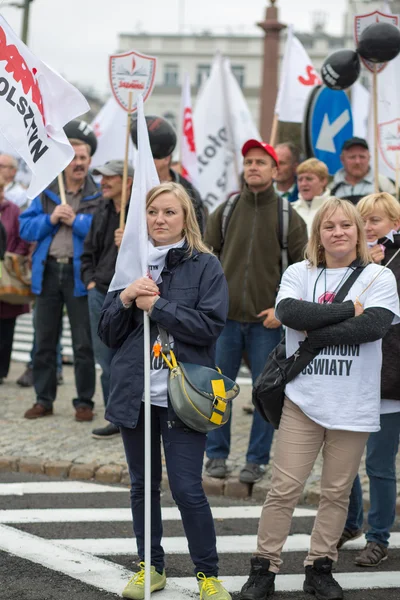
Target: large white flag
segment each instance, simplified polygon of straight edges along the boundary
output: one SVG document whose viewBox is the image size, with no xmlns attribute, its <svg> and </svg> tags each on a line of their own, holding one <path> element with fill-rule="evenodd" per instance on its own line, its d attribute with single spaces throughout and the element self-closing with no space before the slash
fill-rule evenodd
<svg viewBox="0 0 400 600">
<path fill-rule="evenodd" d="M 17 36 L 2 16 L 0 16 L 0 131 L 18 154 L 25 161 L 32 173 L 32 177 L 27 196 L 32 198 L 39 194 L 72 160 L 74 152 L 62 128 L 66 123 L 88 111 L 90 107 L 83 95 L 48 66 L 37 58 Z"/>
<path fill-rule="evenodd" d="M 145 205 L 147 192 L 153 187 L 159 184 L 159 180 L 152 156 L 143 106 L 143 97 L 139 96 L 137 104 L 138 149 L 135 168 L 135 175 L 124 234 L 117 259 L 115 273 L 109 288 L 109 292 L 124 288 L 137 279 L 148 274 L 148 240 Z"/>
<path fill-rule="evenodd" d="M 278 116 L 279 121 L 300 123 L 303 122 L 306 103 L 311 91 L 314 86 L 322 83 L 319 76 L 316 71 L 308 54 L 299 40 L 293 33 L 293 26 L 288 26 L 287 37 L 283 60 L 281 65 L 280 82 L 275 111 Z"/>
<path fill-rule="evenodd" d="M 203 200 L 211 212 L 232 193 L 239 190 L 243 159 L 241 153 L 241 148 L 245 141 L 252 138 L 261 139 L 239 85 L 231 70 L 229 60 L 218 53 L 214 60 L 209 78 L 204 85 L 197 100 L 194 112 L 194 125 L 196 133 L 196 142 L 199 170 L 198 188 Z"/>
<path fill-rule="evenodd" d="M 199 185 L 199 176 L 196 149 L 196 145 L 194 128 L 190 87 L 190 79 L 187 73 L 184 78 L 182 89 L 181 112 L 181 155 L 180 159 L 182 170 L 182 175 L 192 183 L 197 188 Z"/>
<path fill-rule="evenodd" d="M 91 125 L 97 138 L 97 148 L 95 153 L 92 158 L 91 166 L 94 168 L 104 165 L 108 160 L 123 160 L 125 155 L 125 147 L 127 120 L 127 114 L 118 104 L 112 95 L 96 116 Z M 134 164 L 136 150 L 130 138 L 129 147 L 129 161 Z"/>
<path fill-rule="evenodd" d="M 351 88 L 351 104 L 353 119 L 353 132 L 354 136 L 362 138 L 367 138 L 369 116 L 371 108 L 371 95 L 367 89 L 358 81 L 356 81 Z"/>
</svg>

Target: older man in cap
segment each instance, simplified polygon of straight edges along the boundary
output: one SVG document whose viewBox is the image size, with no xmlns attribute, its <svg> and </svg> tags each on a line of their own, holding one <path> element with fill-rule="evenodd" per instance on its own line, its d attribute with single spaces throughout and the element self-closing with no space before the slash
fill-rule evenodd
<svg viewBox="0 0 400 600">
<path fill-rule="evenodd" d="M 291 210 L 290 204 L 275 193 L 273 182 L 276 177 L 279 160 L 275 149 L 267 143 L 252 139 L 246 142 L 242 149 L 245 184 L 239 194 L 220 205 L 209 217 L 205 235 L 205 240 L 219 256 L 228 282 L 230 299 L 228 321 L 217 343 L 216 363 L 228 377 L 236 379 L 244 350 L 247 354 L 253 381 L 260 375 L 269 354 L 279 342 L 282 334 L 280 322 L 275 318 L 274 306 L 282 269 L 284 251 L 289 263 L 302 260 L 307 237 L 306 226 L 303 220 L 296 212 Z M 269 461 L 273 432 L 272 426 L 264 421 L 258 413 L 254 413 L 245 465 L 240 474 L 240 482 L 250 484 L 255 483 L 263 477 L 265 466 Z M 230 421 L 222 427 L 209 433 L 207 437 L 207 458 L 206 471 L 209 476 L 223 478 L 227 476 L 228 470 L 226 462 L 230 449 Z M 282 214 L 285 209 L 287 220 Z"/>
<path fill-rule="evenodd" d="M 374 181 L 374 176 L 370 164 L 370 155 L 368 143 L 364 138 L 352 137 L 344 142 L 341 155 L 341 160 L 343 167 L 335 174 L 333 182 L 331 186 L 331 195 L 346 199 L 355 204 L 363 197 L 375 192 Z M 391 180 L 382 174 L 379 174 L 379 191 L 395 194 L 395 186 Z"/>
<path fill-rule="evenodd" d="M 81 277 L 88 291 L 88 297 L 90 322 L 95 359 L 102 369 L 101 381 L 104 402 L 106 406 L 109 393 L 110 366 L 114 351 L 103 344 L 97 333 L 102 306 L 114 273 L 118 250 L 122 239 L 123 231 L 120 227 L 120 217 L 123 188 L 123 174 L 124 162 L 120 160 L 110 160 L 104 165 L 95 169 L 92 174 L 102 176 L 101 185 L 103 199 L 99 205 L 93 217 L 91 228 L 85 240 L 83 252 L 81 258 Z M 110 423 L 104 427 L 93 430 L 92 435 L 98 439 L 107 439 L 119 433 L 119 429 L 114 425 Z M 129 202 L 133 180 L 134 172 L 133 167 L 129 165 L 126 192 L 126 196 Z"/>
</svg>

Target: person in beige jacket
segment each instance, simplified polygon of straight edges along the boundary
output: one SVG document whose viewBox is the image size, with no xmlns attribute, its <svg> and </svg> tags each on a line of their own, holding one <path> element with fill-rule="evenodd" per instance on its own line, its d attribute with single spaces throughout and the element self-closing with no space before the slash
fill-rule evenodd
<svg viewBox="0 0 400 600">
<path fill-rule="evenodd" d="M 301 163 L 297 168 L 297 177 L 299 193 L 298 200 L 292 204 L 293 209 L 301 216 L 306 223 L 307 227 L 308 236 L 310 236 L 312 222 L 316 213 L 325 201 L 332 194 L 327 187 L 329 175 L 328 170 L 325 164 L 315 158 L 311 158 Z"/>
</svg>

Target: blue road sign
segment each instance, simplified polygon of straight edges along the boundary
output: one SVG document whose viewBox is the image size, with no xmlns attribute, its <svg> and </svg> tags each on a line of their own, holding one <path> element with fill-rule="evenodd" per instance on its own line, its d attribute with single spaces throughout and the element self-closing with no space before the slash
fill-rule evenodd
<svg viewBox="0 0 400 600">
<path fill-rule="evenodd" d="M 345 141 L 353 136 L 353 121 L 351 107 L 348 97 L 344 91 L 335 91 L 323 86 L 316 95 L 311 108 L 309 119 L 311 149 L 315 157 L 324 162 L 327 166 L 330 174 L 334 175 L 341 167 L 340 157 L 342 146 Z"/>
</svg>

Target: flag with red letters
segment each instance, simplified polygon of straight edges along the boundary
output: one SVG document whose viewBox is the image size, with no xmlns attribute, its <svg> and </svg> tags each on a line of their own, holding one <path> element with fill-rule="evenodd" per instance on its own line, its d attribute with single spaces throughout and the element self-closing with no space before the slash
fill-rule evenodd
<svg viewBox="0 0 400 600">
<path fill-rule="evenodd" d="M 314 67 L 310 58 L 304 47 L 299 40 L 293 33 L 293 27 L 289 25 L 288 29 L 286 45 L 281 70 L 280 83 L 276 105 L 275 112 L 278 115 L 279 121 L 300 123 L 303 122 L 306 103 L 311 91 L 313 87 L 322 83 L 320 78 Z"/>
<path fill-rule="evenodd" d="M 74 151 L 62 129 L 66 123 L 88 111 L 90 107 L 83 95 L 48 66 L 37 58 L 13 31 L 4 18 L 0 15 L 0 131 L 19 156 L 24 160 L 33 174 L 28 190 L 28 197 L 33 198 L 46 188 L 50 183 L 71 161 L 74 155 Z"/>
<path fill-rule="evenodd" d="M 197 159 L 195 138 L 190 87 L 190 79 L 188 74 L 186 74 L 182 88 L 182 95 L 181 146 L 181 157 L 182 175 L 192 183 L 196 188 L 200 184 L 198 183 L 199 173 Z"/>
</svg>

